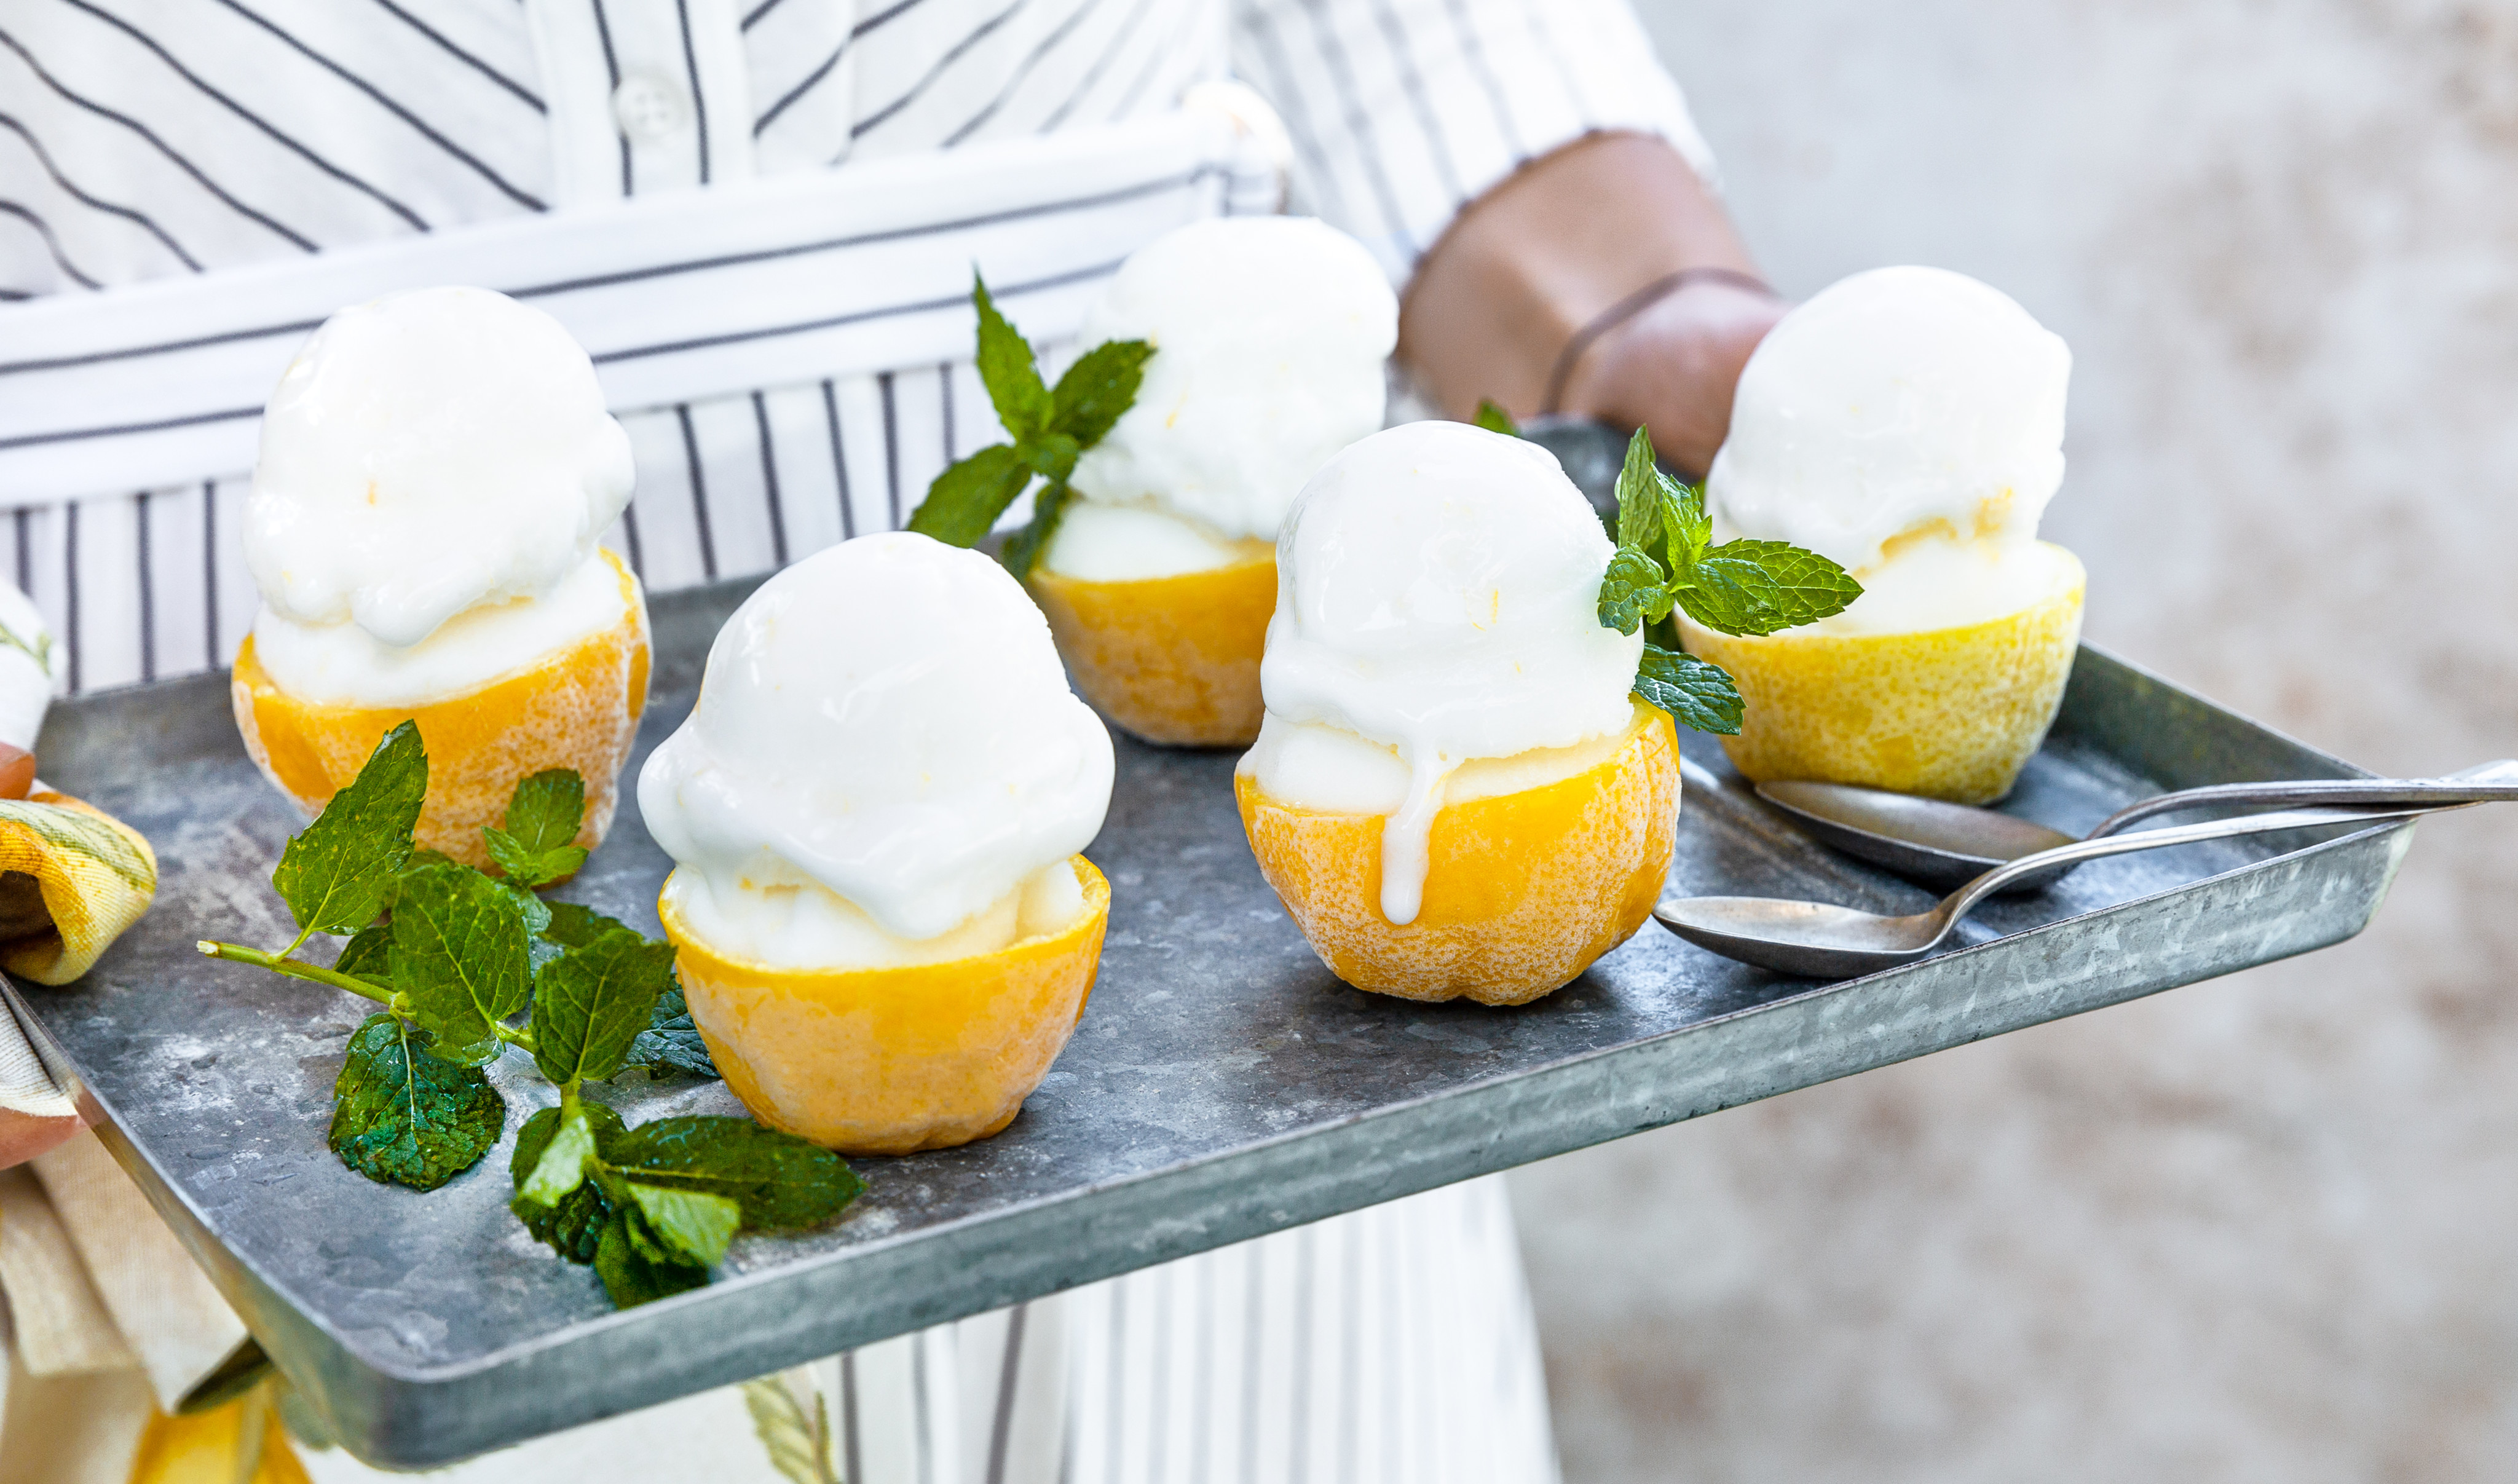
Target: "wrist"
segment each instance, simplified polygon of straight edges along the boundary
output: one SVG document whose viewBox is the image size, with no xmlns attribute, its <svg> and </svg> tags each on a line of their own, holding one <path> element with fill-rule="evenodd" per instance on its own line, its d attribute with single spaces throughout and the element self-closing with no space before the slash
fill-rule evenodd
<svg viewBox="0 0 2518 1484">
<path fill-rule="evenodd" d="M 1619 426 L 1647 428 L 1665 459 L 1694 479 L 1703 477 L 1727 432 L 1733 395 L 1741 371 L 1754 349 L 1790 306 L 1770 291 L 1715 279 L 1687 283 L 1595 338 L 1569 367 L 1560 410 Z"/>
<path fill-rule="evenodd" d="M 1484 398 L 1493 398 L 1521 416 L 1537 414 L 1545 399 L 1551 371 L 1574 336 L 1637 290 L 1683 269 L 1754 270 L 1718 203 L 1677 151 L 1657 137 L 1597 133 L 1576 141 L 1527 165 L 1468 205 L 1424 259 L 1403 301 L 1399 355 L 1422 389 L 1450 414 L 1464 416 Z"/>
</svg>

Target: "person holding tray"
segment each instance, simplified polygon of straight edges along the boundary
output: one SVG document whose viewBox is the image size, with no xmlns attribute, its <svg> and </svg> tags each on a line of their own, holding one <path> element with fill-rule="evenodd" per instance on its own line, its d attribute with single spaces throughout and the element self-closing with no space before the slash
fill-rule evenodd
<svg viewBox="0 0 2518 1484">
<path fill-rule="evenodd" d="M 970 349 L 972 267 L 1053 348 L 1072 341 L 1087 303 L 1129 252 L 1186 221 L 1296 206 L 1361 240 L 1402 294 L 1398 358 L 1426 404 L 1461 418 L 1490 397 L 1517 415 L 1575 412 L 1648 429 L 1672 462 L 1701 472 L 1722 440 L 1738 370 L 1784 307 L 1759 281 L 1714 193 L 1712 159 L 1624 0 L 1456 0 L 1328 7 L 1292 0 L 916 0 L 881 5 L 801 0 L 447 0 L 404 6 L 264 0 L 151 12 L 111 0 L 34 0 L 0 17 L 0 471 L 9 568 L 54 623 L 71 692 L 228 666 L 255 611 L 239 541 L 261 403 L 309 330 L 343 306 L 416 287 L 464 283 L 500 290 L 553 316 L 588 349 L 633 450 L 637 494 L 609 542 L 652 591 L 769 571 L 850 536 L 900 526 L 936 471 L 995 437 Z M 1426 1194 L 861 1350 L 819 1369 L 847 1480 L 1553 1478 L 1543 1385 L 1502 1186 L 1492 1178 Z M 712 1479 L 777 1478 L 736 1399 L 720 1391 L 488 1457 L 452 1478 L 663 1476 L 698 1457 Z M 75 1134 L 75 1119 L 0 1109 L 0 1157 L 17 1161 Z M 80 1477 L 122 1477 L 132 1440 L 100 1436 Z M 322 1479 L 364 1476 L 334 1451 L 307 1456 Z M 13 1404 L 0 1461 L 25 1441 Z"/>
</svg>

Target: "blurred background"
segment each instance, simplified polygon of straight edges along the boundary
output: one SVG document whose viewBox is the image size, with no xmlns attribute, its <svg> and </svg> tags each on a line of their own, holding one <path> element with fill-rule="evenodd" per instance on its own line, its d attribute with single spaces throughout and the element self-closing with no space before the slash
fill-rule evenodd
<svg viewBox="0 0 2518 1484">
<path fill-rule="evenodd" d="M 2518 838 L 2504 814 L 2429 821 L 2376 925 L 2343 947 L 1733 1111 L 1525 1169 L 1513 1177 L 1570 1484 L 1637 1480 L 2415 1480 L 2505 1477 L 2518 1443 L 2518 1020 L 2505 966 L 2518 961 Z M 1736 216 L 1772 281 L 1798 298 L 1855 269 L 1905 261 L 1956 268 L 2007 289 L 2074 348 L 2067 478 L 2045 528 L 2090 566 L 2089 638 L 2314 744 L 2387 773 L 2432 773 L 2518 751 L 2518 4 L 2408 0 L 1637 0 L 1721 161 Z"/>
</svg>

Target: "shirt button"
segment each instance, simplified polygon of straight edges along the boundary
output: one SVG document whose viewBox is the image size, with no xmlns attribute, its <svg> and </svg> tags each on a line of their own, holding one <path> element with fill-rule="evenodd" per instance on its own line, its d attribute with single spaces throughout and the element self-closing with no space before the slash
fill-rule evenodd
<svg viewBox="0 0 2518 1484">
<path fill-rule="evenodd" d="M 683 93 L 673 81 L 653 73 L 641 72 L 626 76 L 613 94 L 612 105 L 622 134 L 635 142 L 656 145 L 679 133 L 689 122 L 690 110 Z"/>
</svg>

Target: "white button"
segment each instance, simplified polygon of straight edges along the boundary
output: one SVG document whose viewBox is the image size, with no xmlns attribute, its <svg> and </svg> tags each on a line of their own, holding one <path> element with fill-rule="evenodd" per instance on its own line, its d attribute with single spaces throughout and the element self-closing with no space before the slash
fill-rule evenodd
<svg viewBox="0 0 2518 1484">
<path fill-rule="evenodd" d="M 637 72 L 625 77 L 616 90 L 612 101 L 617 122 L 623 134 L 634 142 L 657 144 L 672 138 L 686 128 L 692 115 L 684 94 L 673 81 L 651 72 Z"/>
</svg>

